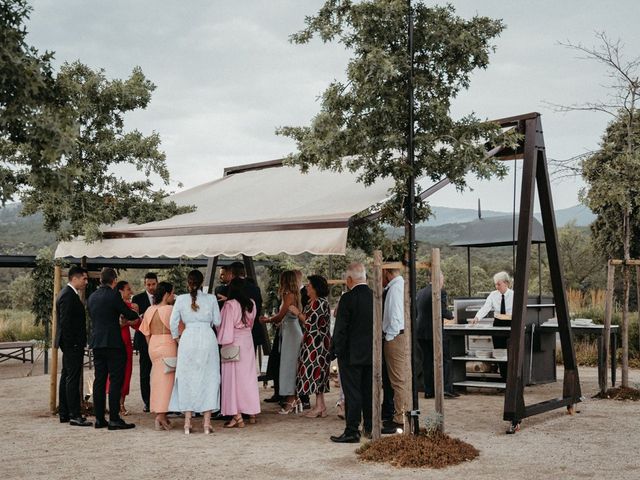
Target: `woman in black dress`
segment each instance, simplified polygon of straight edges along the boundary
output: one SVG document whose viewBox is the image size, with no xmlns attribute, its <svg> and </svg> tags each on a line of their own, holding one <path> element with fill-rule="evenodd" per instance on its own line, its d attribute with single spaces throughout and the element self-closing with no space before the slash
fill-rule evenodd
<svg viewBox="0 0 640 480">
<path fill-rule="evenodd" d="M 326 279 L 318 275 L 310 275 L 308 279 L 307 292 L 309 296 L 309 301 L 302 312 L 294 306 L 289 307 L 290 312 L 297 316 L 303 326 L 303 336 L 297 378 L 297 390 L 298 396 L 316 394 L 316 405 L 305 416 L 311 418 L 328 416 L 323 394 L 329 392 L 330 358 L 329 350 L 330 346 L 330 307 L 327 299 L 329 288 Z"/>
</svg>

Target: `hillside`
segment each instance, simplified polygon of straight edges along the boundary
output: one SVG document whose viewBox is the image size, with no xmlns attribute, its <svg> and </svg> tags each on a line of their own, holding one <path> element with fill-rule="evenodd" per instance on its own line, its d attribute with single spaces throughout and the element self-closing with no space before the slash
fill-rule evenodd
<svg viewBox="0 0 640 480">
<path fill-rule="evenodd" d="M 20 204 L 10 204 L 0 209 L 0 254 L 7 255 L 34 254 L 43 247 L 55 245 L 55 235 L 45 231 L 43 227 L 43 222 L 42 215 L 38 214 L 26 217 L 20 216 Z"/>
</svg>

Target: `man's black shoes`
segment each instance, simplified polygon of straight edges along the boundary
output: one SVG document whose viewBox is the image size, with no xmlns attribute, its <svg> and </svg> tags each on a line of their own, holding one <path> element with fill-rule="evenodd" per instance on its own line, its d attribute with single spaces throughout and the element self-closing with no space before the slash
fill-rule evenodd
<svg viewBox="0 0 640 480">
<path fill-rule="evenodd" d="M 70 419 L 70 417 L 66 416 L 60 416 L 59 419 L 60 423 L 69 423 Z"/>
<path fill-rule="evenodd" d="M 382 434 L 391 434 L 402 433 L 403 431 L 404 425 L 400 423 L 398 423 L 391 421 L 392 422 L 387 422 L 383 424 L 381 431 Z"/>
<path fill-rule="evenodd" d="M 275 395 L 275 393 L 273 396 L 266 398 L 263 401 L 267 403 L 278 403 L 281 401 L 281 397 L 279 395 Z"/>
<path fill-rule="evenodd" d="M 135 428 L 135 424 L 131 423 L 127 423 L 122 420 L 123 419 L 119 419 L 117 420 L 108 422 L 108 430 L 123 430 Z"/>
<path fill-rule="evenodd" d="M 145 413 L 149 413 L 150 412 L 150 408 L 148 404 L 147 406 L 146 403 L 143 408 L 143 412 Z"/>
<path fill-rule="evenodd" d="M 461 395 L 455 392 L 446 392 L 445 390 L 444 395 L 444 397 L 450 399 L 457 398 Z"/>
<path fill-rule="evenodd" d="M 346 432 L 339 436 L 331 436 L 330 439 L 332 442 L 339 443 L 358 443 L 360 442 L 360 438 L 359 434 L 347 434 Z"/>
<path fill-rule="evenodd" d="M 108 426 L 108 424 L 106 420 L 104 419 L 96 419 L 94 426 L 97 429 L 103 428 L 107 428 Z"/>
<path fill-rule="evenodd" d="M 78 417 L 74 418 L 70 418 L 69 423 L 72 426 L 88 427 L 93 426 L 93 423 L 87 420 L 86 418 L 82 417 Z"/>
</svg>

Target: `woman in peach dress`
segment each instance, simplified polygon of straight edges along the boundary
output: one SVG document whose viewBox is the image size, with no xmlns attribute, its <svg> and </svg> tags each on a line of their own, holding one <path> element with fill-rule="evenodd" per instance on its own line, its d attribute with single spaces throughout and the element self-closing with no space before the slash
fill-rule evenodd
<svg viewBox="0 0 640 480">
<path fill-rule="evenodd" d="M 177 344 L 172 337 L 170 329 L 170 319 L 175 299 L 173 291 L 173 285 L 167 282 L 159 282 L 154 297 L 154 304 L 146 310 L 143 321 L 138 330 L 145 335 L 149 348 L 149 353 L 152 363 L 151 378 L 150 411 L 156 413 L 155 425 L 157 430 L 169 430 L 171 425 L 167 418 L 167 414 L 175 377 L 175 372 L 168 367 L 164 359 L 171 359 L 175 362 L 177 355 Z"/>
</svg>

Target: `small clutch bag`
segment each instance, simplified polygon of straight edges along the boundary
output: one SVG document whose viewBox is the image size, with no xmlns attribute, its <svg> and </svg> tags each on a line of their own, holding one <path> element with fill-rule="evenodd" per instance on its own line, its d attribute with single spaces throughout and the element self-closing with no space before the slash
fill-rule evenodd
<svg viewBox="0 0 640 480">
<path fill-rule="evenodd" d="M 163 358 L 164 368 L 164 373 L 170 373 L 175 372 L 177 363 L 177 357 L 165 357 Z"/>
<path fill-rule="evenodd" d="M 222 363 L 234 362 L 238 362 L 240 359 L 240 347 L 235 345 L 225 345 L 220 348 L 220 352 L 221 358 Z"/>
</svg>

